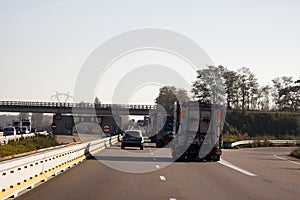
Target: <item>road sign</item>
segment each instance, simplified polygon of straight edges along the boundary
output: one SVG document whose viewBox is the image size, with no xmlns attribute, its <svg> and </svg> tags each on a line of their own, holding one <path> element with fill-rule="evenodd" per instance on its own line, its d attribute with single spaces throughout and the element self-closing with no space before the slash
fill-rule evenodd
<svg viewBox="0 0 300 200">
<path fill-rule="evenodd" d="M 107 124 L 103 124 L 102 127 L 102 129 L 104 133 L 110 133 L 112 129 L 112 126 L 111 125 L 106 123 Z"/>
<path fill-rule="evenodd" d="M 57 126 L 55 122 L 54 121 L 51 125 L 51 127 L 52 131 L 56 130 Z"/>
</svg>

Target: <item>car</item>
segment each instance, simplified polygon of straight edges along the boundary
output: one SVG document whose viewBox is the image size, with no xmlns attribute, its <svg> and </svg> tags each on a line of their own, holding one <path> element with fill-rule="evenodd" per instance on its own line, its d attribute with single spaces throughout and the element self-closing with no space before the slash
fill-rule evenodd
<svg viewBox="0 0 300 200">
<path fill-rule="evenodd" d="M 142 132 L 139 130 L 126 130 L 124 134 L 121 145 L 121 149 L 125 149 L 125 147 L 140 147 L 140 150 L 143 150 L 144 142 L 143 135 L 142 137 Z"/>
<path fill-rule="evenodd" d="M 15 128 L 11 126 L 6 126 L 8 127 L 4 127 L 3 132 L 3 136 L 15 136 L 16 134 L 16 129 Z"/>
</svg>

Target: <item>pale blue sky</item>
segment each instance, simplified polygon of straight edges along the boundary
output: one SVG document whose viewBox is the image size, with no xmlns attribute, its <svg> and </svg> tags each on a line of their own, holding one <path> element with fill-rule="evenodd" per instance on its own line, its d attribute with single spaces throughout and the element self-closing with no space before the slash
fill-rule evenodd
<svg viewBox="0 0 300 200">
<path fill-rule="evenodd" d="M 1 69 L 0 88 L 0 100 L 49 100 L 55 91 L 64 92 L 73 92 L 75 81 L 81 66 L 90 53 L 99 45 L 106 40 L 117 34 L 135 29 L 149 27 L 173 30 L 187 36 L 198 43 L 208 54 L 216 65 L 223 65 L 234 70 L 244 66 L 249 67 L 257 76 L 261 84 L 269 83 L 272 78 L 284 75 L 298 77 L 300 76 L 300 63 L 299 59 L 300 47 L 300 1 L 284 0 L 245 1 L 241 0 L 207 1 L 191 1 L 157 0 L 145 1 L 141 0 L 131 1 L 115 1 L 111 0 L 103 1 L 75 1 L 23 0 L 8 1 L 0 0 L 0 65 Z M 149 103 L 153 98 L 149 96 Z M 141 102 L 146 100 L 140 98 Z"/>
</svg>

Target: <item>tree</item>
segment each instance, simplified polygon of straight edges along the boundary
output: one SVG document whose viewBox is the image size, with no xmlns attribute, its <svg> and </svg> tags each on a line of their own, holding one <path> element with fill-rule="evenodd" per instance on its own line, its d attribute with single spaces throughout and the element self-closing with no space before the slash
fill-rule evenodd
<svg viewBox="0 0 300 200">
<path fill-rule="evenodd" d="M 258 89 L 259 85 L 255 76 L 250 70 L 250 69 L 246 67 L 241 67 L 243 68 L 238 69 L 238 73 L 240 88 L 240 94 L 241 104 L 242 110 L 246 110 L 255 109 L 258 97 Z"/>
<path fill-rule="evenodd" d="M 165 86 L 161 88 L 160 88 L 159 92 L 159 96 L 155 99 L 155 103 L 158 104 L 162 105 L 163 107 L 168 108 L 168 107 L 173 105 L 177 100 L 176 95 L 176 88 L 173 86 Z"/>
<path fill-rule="evenodd" d="M 96 104 L 101 104 L 101 103 L 100 99 L 96 96 L 94 102 Z"/>
<path fill-rule="evenodd" d="M 192 92 L 194 93 L 194 97 L 198 100 L 202 102 L 210 102 L 210 94 L 208 85 L 204 78 L 204 71 L 202 70 L 198 70 L 197 73 L 197 79 L 193 84 Z"/>
<path fill-rule="evenodd" d="M 182 88 L 178 88 L 177 90 L 176 88 L 176 96 L 179 101 L 183 101 L 184 102 L 190 101 L 190 99 L 187 93 L 187 90 L 186 90 Z"/>
<path fill-rule="evenodd" d="M 226 95 L 224 85 L 223 71 L 223 67 L 219 66 L 221 67 L 208 66 L 208 68 L 207 69 L 199 70 L 197 71 L 198 75 L 197 74 L 197 79 L 193 84 L 192 92 L 196 95 L 195 96 L 199 101 L 204 102 L 216 104 L 223 104 L 223 106 L 226 102 Z"/>
<path fill-rule="evenodd" d="M 187 90 L 186 90 L 182 88 L 177 88 L 173 86 L 165 86 L 161 88 L 160 87 L 159 96 L 155 99 L 155 103 L 162 105 L 165 108 L 169 108 L 169 107 L 174 105 L 174 102 L 178 101 L 189 101 L 190 99 L 187 93 Z"/>
<path fill-rule="evenodd" d="M 259 87 L 258 95 L 259 93 L 258 98 L 258 105 L 260 110 L 266 111 L 270 110 L 270 101 L 271 87 L 268 85 L 264 86 L 263 85 L 260 89 Z"/>
<path fill-rule="evenodd" d="M 238 106 L 239 100 L 239 78 L 237 74 L 237 72 L 229 70 L 226 67 L 224 70 L 223 77 L 225 81 L 224 83 L 225 87 L 225 91 L 227 95 L 227 107 L 228 109 L 232 109 L 237 103 Z"/>
<path fill-rule="evenodd" d="M 248 110 L 252 109 L 256 109 L 257 105 L 257 103 L 259 95 L 259 83 L 258 85 L 257 79 L 253 73 L 250 73 L 248 78 L 249 86 L 249 92 L 248 103 L 247 101 L 248 105 Z"/>
<path fill-rule="evenodd" d="M 293 109 L 293 105 L 296 100 L 295 95 L 297 92 L 297 88 L 292 84 L 296 82 L 294 82 L 292 77 L 288 77 L 284 76 L 283 77 L 279 77 L 275 78 L 272 80 L 273 84 L 273 94 L 272 94 L 277 108 L 280 110 L 289 110 Z"/>
</svg>

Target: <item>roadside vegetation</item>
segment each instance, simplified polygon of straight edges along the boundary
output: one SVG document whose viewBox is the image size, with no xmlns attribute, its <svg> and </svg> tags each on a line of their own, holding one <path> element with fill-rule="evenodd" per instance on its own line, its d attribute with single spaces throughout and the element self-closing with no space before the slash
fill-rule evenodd
<svg viewBox="0 0 300 200">
<path fill-rule="evenodd" d="M 300 159 L 300 148 L 297 149 L 293 151 L 292 151 L 290 155 L 292 156 Z"/>
<path fill-rule="evenodd" d="M 25 139 L 20 141 L 12 141 L 8 143 L 10 144 L 2 145 L 0 147 L 0 157 L 2 157 L 19 154 L 23 153 L 37 150 L 41 149 L 55 146 L 59 145 L 54 135 L 49 135 L 45 137 L 44 136 L 40 136 L 29 139 Z"/>
</svg>

